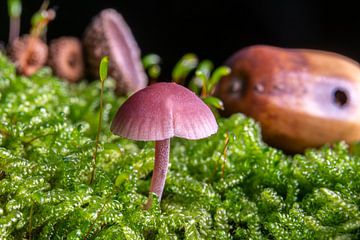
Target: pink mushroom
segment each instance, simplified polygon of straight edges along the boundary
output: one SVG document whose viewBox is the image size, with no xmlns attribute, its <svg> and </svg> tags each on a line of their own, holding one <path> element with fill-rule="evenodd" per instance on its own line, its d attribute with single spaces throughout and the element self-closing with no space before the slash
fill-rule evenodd
<svg viewBox="0 0 360 240">
<path fill-rule="evenodd" d="M 165 183 L 169 160 L 170 144 L 170 139 L 174 136 L 193 140 L 198 139 L 205 138 L 217 132 L 218 126 L 213 114 L 207 105 L 191 91 L 184 87 L 174 83 L 156 83 L 137 92 L 128 99 L 119 109 L 111 125 L 111 131 L 115 134 L 129 139 L 143 141 L 155 141 L 155 160 L 154 169 L 151 182 L 150 191 L 156 194 L 160 202 L 162 195 Z M 149 197 L 146 208 L 151 207 L 151 198 Z"/>
<path fill-rule="evenodd" d="M 104 9 L 96 16 L 87 28 L 84 35 L 84 48 L 87 56 L 86 59 L 88 61 L 90 74 L 96 78 L 98 77 L 99 63 L 104 55 L 108 55 L 110 59 L 109 66 L 109 74 L 116 82 L 116 91 L 121 94 L 128 93 L 133 93 L 145 87 L 146 87 L 148 81 L 141 62 L 141 53 L 137 43 L 128 25 L 120 13 L 113 9 Z"/>
</svg>

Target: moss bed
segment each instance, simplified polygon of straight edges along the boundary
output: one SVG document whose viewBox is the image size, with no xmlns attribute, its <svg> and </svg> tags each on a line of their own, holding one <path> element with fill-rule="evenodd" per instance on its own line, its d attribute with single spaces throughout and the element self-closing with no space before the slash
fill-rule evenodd
<svg viewBox="0 0 360 240">
<path fill-rule="evenodd" d="M 153 164 L 153 143 L 135 142 L 113 136 L 109 130 L 109 123 L 116 110 L 125 99 L 116 97 L 113 93 L 114 83 L 110 80 L 106 80 L 104 119 L 95 180 L 92 186 L 88 184 L 98 119 L 100 82 L 71 85 L 54 77 L 46 67 L 30 78 L 16 76 L 14 67 L 4 56 L 0 56 L 0 239 L 251 239 L 360 239 L 360 159 L 356 149 L 350 152 L 346 144 L 340 143 L 330 147 L 326 146 L 319 150 L 309 150 L 303 155 L 289 156 L 262 143 L 259 125 L 251 119 L 237 113 L 228 119 L 219 119 L 220 132 L 208 139 L 197 141 L 173 139 L 172 144 L 170 166 L 162 202 L 145 212 L 142 207 L 147 198 Z M 226 159 L 222 158 L 226 131 L 230 133 Z"/>
</svg>

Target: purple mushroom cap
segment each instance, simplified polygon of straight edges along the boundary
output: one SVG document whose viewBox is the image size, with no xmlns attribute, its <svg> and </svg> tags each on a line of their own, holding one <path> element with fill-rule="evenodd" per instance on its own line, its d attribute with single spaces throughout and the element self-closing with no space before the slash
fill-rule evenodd
<svg viewBox="0 0 360 240">
<path fill-rule="evenodd" d="M 218 126 L 213 114 L 207 105 L 191 91 L 180 85 L 173 83 L 156 83 L 135 93 L 120 107 L 112 123 L 111 130 L 113 133 L 132 140 L 153 141 L 157 141 L 167 139 L 175 136 L 188 139 L 198 139 L 205 138 L 217 132 Z"/>
<path fill-rule="evenodd" d="M 148 80 L 141 62 L 141 55 L 140 50 L 132 33 L 129 27 L 119 12 L 113 9 L 105 9 L 98 14 L 87 28 L 84 35 L 84 46 L 86 51 L 90 72 L 96 79 L 98 76 L 98 66 L 103 56 L 108 55 L 110 59 L 109 68 L 109 75 L 116 80 L 116 91 L 119 93 L 132 93 L 146 87 Z"/>
</svg>

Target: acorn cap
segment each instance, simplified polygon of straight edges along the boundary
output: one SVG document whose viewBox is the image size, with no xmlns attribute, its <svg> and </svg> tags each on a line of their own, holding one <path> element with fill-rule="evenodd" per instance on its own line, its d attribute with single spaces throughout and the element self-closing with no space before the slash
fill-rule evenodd
<svg viewBox="0 0 360 240">
<path fill-rule="evenodd" d="M 77 38 L 73 37 L 62 37 L 52 41 L 49 48 L 49 66 L 51 66 L 56 75 L 62 78 L 66 79 L 71 82 L 75 82 L 81 79 L 84 75 L 84 65 L 82 47 L 81 42 Z"/>
<path fill-rule="evenodd" d="M 15 39 L 11 44 L 9 48 L 9 53 L 10 59 L 14 62 L 18 72 L 24 75 L 28 76 L 33 74 L 46 64 L 48 56 L 48 48 L 46 44 L 39 38 L 28 35 L 23 36 L 23 37 Z"/>
<path fill-rule="evenodd" d="M 137 92 L 128 99 L 119 109 L 111 125 L 111 131 L 115 134 L 132 140 L 157 141 L 167 139 L 174 136 L 189 139 L 198 139 L 205 138 L 217 132 L 218 126 L 214 116 L 208 106 L 204 104 L 202 100 L 191 91 L 180 85 L 173 83 L 157 83 Z"/>
<path fill-rule="evenodd" d="M 94 78 L 98 78 L 98 70 L 100 61 L 103 56 L 108 55 L 110 60 L 109 63 L 109 75 L 116 80 L 117 85 L 115 90 L 119 93 L 131 93 L 146 87 L 147 83 L 147 78 L 142 65 L 140 51 L 138 46 L 128 26 L 122 16 L 115 9 L 105 9 L 93 19 L 92 23 L 86 29 L 84 37 L 84 45 L 87 56 L 87 59 L 90 67 L 89 69 Z"/>
</svg>

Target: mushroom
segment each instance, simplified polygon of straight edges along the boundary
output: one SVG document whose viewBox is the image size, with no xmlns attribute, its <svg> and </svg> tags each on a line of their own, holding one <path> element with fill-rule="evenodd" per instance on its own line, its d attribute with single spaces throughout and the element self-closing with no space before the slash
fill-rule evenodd
<svg viewBox="0 0 360 240">
<path fill-rule="evenodd" d="M 261 124 L 264 140 L 271 145 L 282 149 L 290 153 L 301 152 L 310 147 L 318 147 L 324 144 L 343 140 L 349 142 L 360 139 L 360 72 L 359 63 L 341 55 L 329 52 L 304 49 L 289 49 L 258 45 L 246 48 L 234 54 L 226 63 L 232 70 L 231 74 L 220 81 L 215 94 L 223 100 L 225 110 L 224 115 L 229 115 L 236 112 L 242 112 L 254 118 Z"/>
<path fill-rule="evenodd" d="M 40 38 L 29 35 L 24 36 L 16 39 L 10 43 L 9 51 L 9 55 L 11 59 L 14 63 L 19 73 L 28 76 L 33 74 L 46 64 L 48 53 L 48 47 Z"/>
<path fill-rule="evenodd" d="M 71 82 L 75 82 L 79 80 L 83 77 L 84 73 L 84 66 L 81 41 L 74 37 L 62 37 L 52 41 L 49 48 L 49 66 L 51 66 L 56 75 L 62 78 L 66 79 Z"/>
<path fill-rule="evenodd" d="M 217 132 L 218 127 L 215 118 L 213 114 L 207 105 L 191 91 L 186 88 L 175 83 L 156 83 L 137 92 L 128 99 L 119 109 L 112 122 L 111 131 L 115 134 L 129 139 L 141 141 L 155 141 L 155 160 L 154 169 L 151 182 L 150 191 L 156 194 L 160 200 L 162 196 L 164 186 L 169 162 L 170 140 L 173 136 L 189 139 L 198 139 L 205 138 Z M 150 197 L 145 207 L 150 208 L 152 203 Z"/>
<path fill-rule="evenodd" d="M 109 64 L 109 75 L 116 80 L 116 91 L 119 93 L 133 93 L 147 86 L 147 78 L 141 61 L 139 48 L 132 34 L 130 29 L 121 15 L 115 9 L 106 9 L 94 18 L 92 22 L 87 28 L 84 35 L 84 43 L 86 58 L 88 61 L 90 73 L 94 78 L 98 78 L 98 67 L 101 59 L 104 55 L 108 55 L 111 60 Z"/>
</svg>

